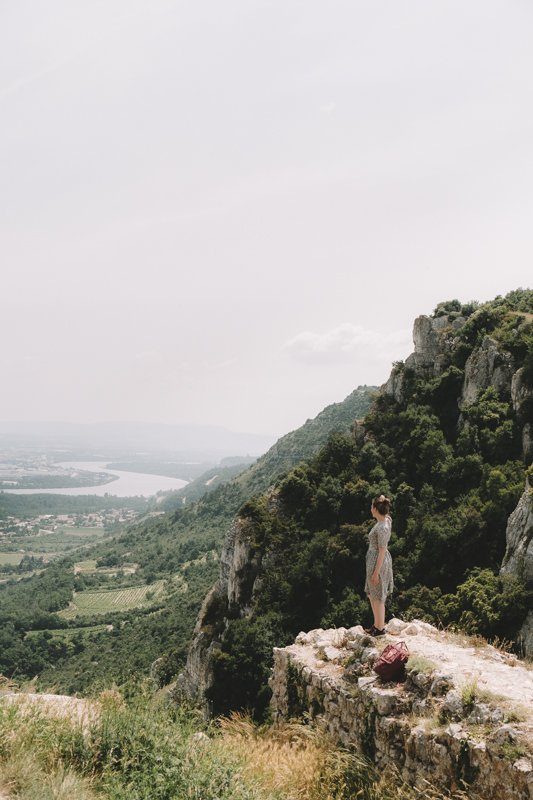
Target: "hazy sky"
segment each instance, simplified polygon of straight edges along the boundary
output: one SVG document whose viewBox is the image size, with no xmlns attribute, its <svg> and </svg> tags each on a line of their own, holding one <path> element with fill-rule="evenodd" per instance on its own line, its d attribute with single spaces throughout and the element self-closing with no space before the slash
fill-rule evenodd
<svg viewBox="0 0 533 800">
<path fill-rule="evenodd" d="M 527 0 L 378 0 L 178 1 L 166 0 L 1 0 L 0 5 L 0 420 L 134 420 L 220 424 L 236 430 L 284 434 L 363 383 L 383 383 L 393 361 L 410 353 L 412 320 L 445 299 L 485 299 L 533 284 L 533 5 Z"/>
</svg>

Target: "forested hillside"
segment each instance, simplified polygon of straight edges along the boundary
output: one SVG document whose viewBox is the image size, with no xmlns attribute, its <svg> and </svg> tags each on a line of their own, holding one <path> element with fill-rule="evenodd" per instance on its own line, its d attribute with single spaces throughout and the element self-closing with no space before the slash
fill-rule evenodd
<svg viewBox="0 0 533 800">
<path fill-rule="evenodd" d="M 386 615 L 417 616 L 445 626 L 454 623 L 471 632 L 513 639 L 532 599 L 522 579 L 498 573 L 505 550 L 506 521 L 524 489 L 527 468 L 531 463 L 531 434 L 533 386 L 533 291 L 519 290 L 485 304 L 450 302 L 439 305 L 432 316 L 419 318 L 415 324 L 415 354 L 397 365 L 361 425 L 356 424 L 352 433 L 333 433 L 319 453 L 278 479 L 273 492 L 259 493 L 242 505 L 219 580 L 205 602 L 182 685 L 205 683 L 205 696 L 214 714 L 248 706 L 260 717 L 269 703 L 268 677 L 273 646 L 289 644 L 300 630 L 370 622 L 370 608 L 363 591 L 370 500 L 382 491 L 393 497 L 393 533 L 390 542 L 396 589 Z M 209 641 L 219 644 L 208 653 Z M 202 676 L 193 663 L 201 662 Z"/>
<path fill-rule="evenodd" d="M 66 692 L 86 691 L 92 686 L 126 681 L 130 676 L 146 674 L 155 658 L 161 657 L 159 673 L 162 680 L 169 680 L 183 666 L 199 608 L 218 571 L 217 558 L 229 526 L 238 509 L 252 494 L 251 486 L 262 492 L 291 465 L 317 452 L 331 431 L 348 431 L 355 417 L 363 417 L 369 407 L 376 388 L 363 386 L 353 391 L 344 401 L 330 405 L 315 418 L 284 437 L 249 468 L 235 467 L 239 475 L 204 493 L 198 500 L 171 512 L 158 514 L 128 527 L 124 533 L 85 550 L 82 555 L 74 555 L 60 559 L 40 574 L 0 585 L 0 674 L 22 678 L 38 676 L 42 688 L 52 685 Z M 74 597 L 81 609 L 67 613 Z"/>
</svg>

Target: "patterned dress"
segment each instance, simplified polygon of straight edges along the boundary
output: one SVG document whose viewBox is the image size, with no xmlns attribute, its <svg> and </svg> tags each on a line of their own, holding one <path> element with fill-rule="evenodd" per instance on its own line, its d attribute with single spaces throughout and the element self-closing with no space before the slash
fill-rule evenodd
<svg viewBox="0 0 533 800">
<path fill-rule="evenodd" d="M 369 544 L 366 556 L 366 577 L 364 590 L 369 597 L 385 602 L 387 595 L 392 593 L 394 587 L 392 565 L 392 559 L 389 551 L 387 548 L 384 560 L 379 573 L 379 579 L 377 584 L 372 584 L 370 578 L 374 570 L 378 556 L 378 546 L 386 546 L 390 538 L 392 521 L 391 517 L 388 514 L 384 521 L 378 521 L 372 528 L 369 533 Z"/>
</svg>

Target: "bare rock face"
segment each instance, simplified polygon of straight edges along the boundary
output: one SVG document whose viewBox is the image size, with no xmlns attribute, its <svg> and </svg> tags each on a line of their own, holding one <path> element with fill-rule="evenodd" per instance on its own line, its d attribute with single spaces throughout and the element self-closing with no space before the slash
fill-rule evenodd
<svg viewBox="0 0 533 800">
<path fill-rule="evenodd" d="M 513 407 L 516 412 L 519 413 L 525 401 L 533 396 L 533 389 L 527 386 L 524 373 L 524 368 L 522 367 L 515 372 L 512 378 L 511 387 L 511 395 Z"/>
<path fill-rule="evenodd" d="M 531 418 L 533 414 L 533 389 L 527 385 L 525 378 L 525 372 L 524 368 L 520 368 L 514 373 L 511 384 L 511 397 L 514 411 L 516 412 L 518 419 L 522 421 L 523 425 L 522 432 L 522 445 L 523 457 L 526 464 L 530 464 L 533 460 L 533 419 Z"/>
<path fill-rule="evenodd" d="M 409 356 L 405 363 L 409 366 L 418 369 L 427 367 L 433 368 L 442 351 L 442 343 L 441 343 L 443 331 L 449 327 L 449 320 L 448 316 L 443 316 L 436 318 L 421 315 L 415 319 L 413 330 L 414 353 Z"/>
<path fill-rule="evenodd" d="M 393 367 L 389 378 L 382 388 L 382 392 L 394 397 L 397 402 L 402 402 L 403 396 L 404 367 L 413 370 L 418 374 L 422 374 L 430 376 L 440 374 L 447 366 L 449 357 L 450 345 L 459 329 L 464 325 L 466 319 L 460 316 L 453 319 L 446 315 L 436 318 L 424 315 L 415 318 L 413 332 L 414 352 L 405 359 L 405 365 L 400 365 Z"/>
<path fill-rule="evenodd" d="M 530 610 L 520 630 L 519 635 L 523 644 L 526 655 L 531 656 L 533 655 L 533 611 Z"/>
<path fill-rule="evenodd" d="M 533 492 L 527 480 L 526 487 L 516 507 L 509 517 L 506 532 L 506 540 L 507 546 L 500 572 L 514 574 L 525 580 L 527 585 L 533 586 Z"/>
<path fill-rule="evenodd" d="M 249 518 L 235 517 L 226 535 L 220 558 L 219 577 L 205 598 L 196 622 L 184 669 L 177 677 L 177 686 L 187 697 L 200 701 L 206 718 L 211 716 L 210 706 L 205 692 L 213 685 L 213 653 L 221 648 L 227 624 L 231 618 L 247 616 L 251 611 L 255 588 L 259 585 L 262 555 L 253 545 L 253 526 Z M 275 505 L 277 501 L 276 494 L 272 491 L 267 494 L 269 506 Z"/>
<path fill-rule="evenodd" d="M 533 462 L 533 424 L 530 422 L 526 422 L 522 430 L 522 450 L 525 463 L 529 465 Z"/>
<path fill-rule="evenodd" d="M 515 509 L 509 517 L 506 532 L 506 552 L 501 566 L 500 573 L 510 573 L 526 581 L 527 588 L 533 588 L 533 491 L 530 487 L 528 479 L 526 481 L 526 487 Z M 533 612 L 530 611 L 520 631 L 520 635 L 527 655 L 533 654 Z"/>
<path fill-rule="evenodd" d="M 450 329 L 449 316 L 443 316 L 436 318 L 421 315 L 415 319 L 413 331 L 414 352 L 405 360 L 405 366 L 418 373 L 437 374 L 442 371 L 446 357 L 446 334 Z"/>
<path fill-rule="evenodd" d="M 202 705 L 205 718 L 209 718 L 209 707 L 205 697 L 205 692 L 212 686 L 212 678 L 211 659 L 214 650 L 219 649 L 221 645 L 217 638 L 220 632 L 213 622 L 223 614 L 226 608 L 226 599 L 218 579 L 204 599 L 203 603 L 198 616 L 189 648 L 185 668 L 177 677 L 176 686 L 178 692 L 183 692 L 188 698 L 199 699 Z"/>
<path fill-rule="evenodd" d="M 403 385 L 404 383 L 404 371 L 403 366 L 399 365 L 393 366 L 389 379 L 383 386 L 383 393 L 394 398 L 397 403 L 402 403 L 404 399 Z"/>
<path fill-rule="evenodd" d="M 500 349 L 498 342 L 489 336 L 485 336 L 480 347 L 474 350 L 466 361 L 464 382 L 461 401 L 461 405 L 468 405 L 475 402 L 480 393 L 491 386 L 495 389 L 500 396 L 510 395 L 514 366 L 512 356 L 508 353 Z"/>
</svg>

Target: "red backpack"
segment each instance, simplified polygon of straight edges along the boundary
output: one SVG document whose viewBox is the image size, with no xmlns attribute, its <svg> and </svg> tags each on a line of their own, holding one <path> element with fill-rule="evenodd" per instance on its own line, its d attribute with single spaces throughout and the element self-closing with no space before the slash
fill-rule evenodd
<svg viewBox="0 0 533 800">
<path fill-rule="evenodd" d="M 374 670 L 382 680 L 387 681 L 395 680 L 403 674 L 405 664 L 409 657 L 409 652 L 405 642 L 402 640 L 395 644 L 390 644 L 385 647 L 380 656 L 376 661 L 374 665 Z"/>
</svg>

